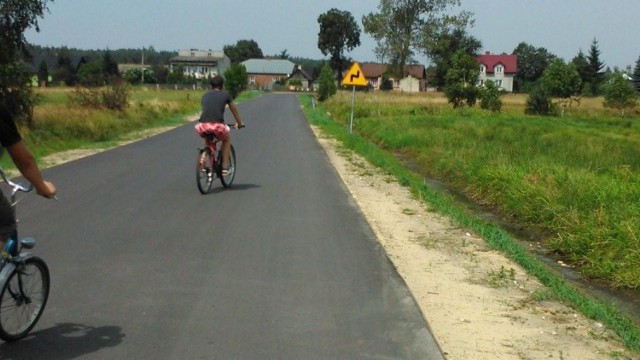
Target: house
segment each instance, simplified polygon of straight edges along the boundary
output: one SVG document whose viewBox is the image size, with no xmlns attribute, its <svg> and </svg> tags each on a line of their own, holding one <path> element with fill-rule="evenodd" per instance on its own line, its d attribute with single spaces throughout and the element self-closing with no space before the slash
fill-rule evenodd
<svg viewBox="0 0 640 360">
<path fill-rule="evenodd" d="M 307 66 L 295 65 L 294 69 L 290 76 L 288 77 L 287 81 L 291 83 L 300 83 L 300 86 L 290 86 L 290 90 L 297 90 L 308 91 L 314 89 L 314 83 L 318 76 L 318 72 L 316 68 Z"/>
<path fill-rule="evenodd" d="M 480 70 L 479 85 L 482 86 L 486 80 L 492 80 L 498 89 L 513 93 L 514 76 L 515 77 L 517 70 L 517 55 L 507 55 L 505 54 L 497 55 L 486 52 L 485 54 L 477 57 L 477 61 L 479 64 Z"/>
<path fill-rule="evenodd" d="M 249 86 L 252 87 L 269 90 L 273 89 L 273 85 L 289 78 L 294 71 L 296 67 L 294 63 L 285 59 L 249 59 L 242 62 L 241 64 L 245 66 L 249 82 Z"/>
<path fill-rule="evenodd" d="M 181 68 L 185 76 L 192 76 L 198 79 L 204 79 L 212 77 L 216 75 L 222 75 L 231 64 L 230 58 L 222 51 L 208 51 L 193 49 L 189 50 L 183 50 L 178 52 L 178 56 L 172 57 L 169 61 L 170 71 L 176 71 Z"/>
<path fill-rule="evenodd" d="M 404 77 L 397 79 L 389 77 L 393 84 L 393 89 L 398 91 L 407 92 L 416 92 L 425 91 L 427 83 L 426 71 L 424 65 L 405 65 L 404 70 Z M 373 89 L 380 89 L 382 81 L 382 77 L 388 69 L 389 65 L 376 63 L 361 63 L 361 68 L 367 81 Z"/>
</svg>

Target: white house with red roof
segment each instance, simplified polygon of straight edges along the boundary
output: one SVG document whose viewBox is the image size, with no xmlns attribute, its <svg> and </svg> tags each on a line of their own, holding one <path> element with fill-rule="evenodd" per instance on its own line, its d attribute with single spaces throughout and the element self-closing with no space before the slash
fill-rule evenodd
<svg viewBox="0 0 640 360">
<path fill-rule="evenodd" d="M 477 57 L 480 70 L 479 85 L 482 86 L 486 80 L 491 80 L 501 90 L 509 92 L 513 91 L 514 78 L 517 70 L 517 55 L 509 55 L 505 54 L 497 55 L 486 52 L 485 54 Z"/>
</svg>

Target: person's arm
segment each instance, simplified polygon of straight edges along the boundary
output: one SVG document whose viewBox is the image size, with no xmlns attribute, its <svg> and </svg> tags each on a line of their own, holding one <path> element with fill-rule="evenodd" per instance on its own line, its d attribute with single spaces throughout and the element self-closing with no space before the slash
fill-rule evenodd
<svg viewBox="0 0 640 360">
<path fill-rule="evenodd" d="M 21 173 L 35 188 L 38 194 L 51 199 L 56 193 L 56 187 L 51 183 L 43 179 L 36 162 L 33 156 L 26 147 L 22 141 L 20 141 L 6 148 L 16 166 Z"/>
<path fill-rule="evenodd" d="M 232 101 L 228 103 L 229 107 L 229 108 L 233 115 L 236 120 L 236 128 L 240 128 L 245 126 L 244 125 L 240 117 L 237 107 L 233 101 Z"/>
</svg>

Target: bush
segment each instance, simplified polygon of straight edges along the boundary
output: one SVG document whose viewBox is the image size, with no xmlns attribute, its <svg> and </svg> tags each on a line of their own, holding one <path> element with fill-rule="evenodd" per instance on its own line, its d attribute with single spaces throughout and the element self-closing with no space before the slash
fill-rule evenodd
<svg viewBox="0 0 640 360">
<path fill-rule="evenodd" d="M 532 90 L 527 99 L 525 111 L 525 114 L 530 115 L 551 115 L 555 116 L 558 112 L 556 107 L 547 91 L 541 86 L 535 86 Z"/>
<path fill-rule="evenodd" d="M 119 111 L 125 110 L 128 105 L 130 89 L 128 84 L 122 81 L 115 82 L 108 87 L 102 89 L 98 88 L 83 89 L 79 88 L 72 92 L 68 95 L 70 103 L 79 106 L 97 109 L 102 108 Z"/>
<path fill-rule="evenodd" d="M 248 83 L 248 76 L 245 65 L 237 64 L 231 66 L 224 72 L 225 84 L 225 88 L 232 96 L 235 99 L 242 91 L 247 89 Z"/>
<path fill-rule="evenodd" d="M 318 81 L 318 97 L 319 101 L 324 101 L 326 100 L 337 92 L 337 88 L 335 82 L 332 75 L 332 71 L 330 65 L 327 62 L 322 68 Z"/>
<path fill-rule="evenodd" d="M 489 80 L 485 80 L 484 87 L 479 91 L 480 103 L 481 108 L 487 110 L 494 112 L 501 112 L 502 102 L 500 98 L 501 94 L 500 90 L 496 86 L 493 81 Z"/>
</svg>

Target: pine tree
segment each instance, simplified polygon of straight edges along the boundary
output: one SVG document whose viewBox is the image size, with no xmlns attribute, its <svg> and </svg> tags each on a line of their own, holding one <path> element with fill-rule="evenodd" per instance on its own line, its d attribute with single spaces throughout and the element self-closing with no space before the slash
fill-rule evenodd
<svg viewBox="0 0 640 360">
<path fill-rule="evenodd" d="M 589 82 L 591 85 L 593 95 L 599 95 L 599 89 L 603 79 L 603 75 L 602 71 L 604 67 L 604 63 L 600 59 L 601 52 L 598 46 L 598 41 L 594 38 L 591 45 L 589 53 L 587 57 L 589 64 Z"/>
</svg>

